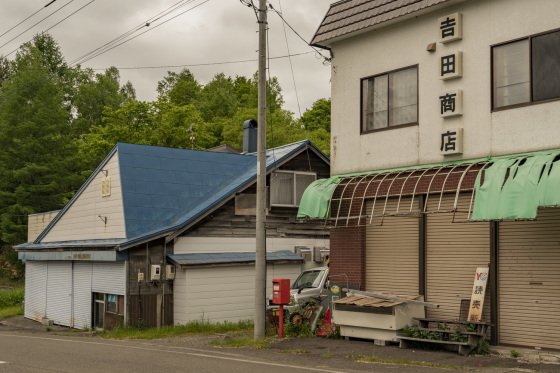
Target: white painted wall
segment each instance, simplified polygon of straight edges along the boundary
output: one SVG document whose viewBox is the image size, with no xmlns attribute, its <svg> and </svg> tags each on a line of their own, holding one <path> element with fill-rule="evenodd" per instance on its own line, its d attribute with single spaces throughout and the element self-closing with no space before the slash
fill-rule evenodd
<svg viewBox="0 0 560 373">
<path fill-rule="evenodd" d="M 560 101 L 533 105 L 491 113 L 491 46 L 559 28 L 560 0 L 469 0 L 410 20 L 337 42 L 331 45 L 334 56 L 332 64 L 332 112 L 331 173 L 337 174 L 448 161 L 547 149 L 560 147 Z M 419 125 L 373 133 L 360 135 L 360 78 L 418 64 L 419 84 Z M 437 43 L 437 52 L 426 52 L 427 45 L 438 40 L 437 18 L 459 11 L 463 14 L 463 39 L 446 44 Z M 464 116 L 456 118 L 440 119 L 438 98 L 445 90 L 462 89 L 464 96 Z M 456 50 L 463 50 L 463 78 L 444 81 L 438 79 L 438 58 Z M 439 149 L 442 129 L 456 127 L 464 127 L 463 155 L 441 156 Z"/>
<path fill-rule="evenodd" d="M 179 237 L 174 246 L 174 254 L 208 253 L 231 252 L 254 252 L 256 248 L 256 239 L 253 237 L 214 237 L 188 236 Z M 330 239 L 322 239 L 307 238 L 309 239 L 295 238 L 269 238 L 266 239 L 267 251 L 274 251 L 289 250 L 293 252 L 295 246 L 306 246 L 312 248 L 315 246 L 325 247 L 329 247 Z"/>
<path fill-rule="evenodd" d="M 254 315 L 254 296 L 255 291 L 254 266 L 219 267 L 178 270 L 174 282 L 174 321 L 177 326 L 191 321 L 204 319 L 213 322 L 220 322 L 227 321 L 236 322 L 240 320 L 252 319 Z M 267 294 L 271 294 L 271 286 L 273 278 L 289 278 L 293 282 L 301 271 L 301 266 L 292 264 L 268 264 L 267 269 Z"/>
<path fill-rule="evenodd" d="M 122 238 L 126 237 L 125 225 L 118 157 L 116 152 L 104 168 L 111 178 L 111 195 L 107 197 L 101 197 L 101 182 L 105 175 L 100 171 L 87 187 L 41 242 L 53 242 L 75 240 Z M 106 225 L 99 216 L 108 217 Z"/>
</svg>

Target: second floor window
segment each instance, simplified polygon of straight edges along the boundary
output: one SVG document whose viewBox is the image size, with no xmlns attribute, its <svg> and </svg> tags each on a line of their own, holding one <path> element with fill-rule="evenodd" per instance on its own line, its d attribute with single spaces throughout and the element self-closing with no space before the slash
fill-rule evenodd
<svg viewBox="0 0 560 373">
<path fill-rule="evenodd" d="M 417 124 L 418 112 L 418 70 L 416 65 L 414 67 L 398 70 L 367 78 L 362 79 L 362 87 L 361 96 L 362 100 L 361 133 L 385 129 L 396 126 L 412 124 Z"/>
<path fill-rule="evenodd" d="M 492 51 L 493 61 L 492 71 L 493 75 L 493 109 L 560 98 L 560 30 L 493 47 Z"/>
</svg>

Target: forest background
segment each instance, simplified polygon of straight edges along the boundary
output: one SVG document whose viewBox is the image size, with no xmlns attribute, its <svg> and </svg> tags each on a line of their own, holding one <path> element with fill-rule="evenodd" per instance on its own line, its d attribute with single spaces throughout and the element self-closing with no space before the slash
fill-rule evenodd
<svg viewBox="0 0 560 373">
<path fill-rule="evenodd" d="M 31 42 L 22 45 L 12 60 L 0 57 L 0 279 L 21 280 L 24 274 L 24 265 L 18 258 L 13 246 L 27 241 L 27 218 L 29 214 L 59 210 L 68 202 L 90 174 L 117 142 L 203 150 L 225 143 L 242 150 L 242 127 L 245 120 L 257 118 L 258 93 L 257 88 L 258 75 L 230 77 L 218 72 L 206 85 L 201 85 L 187 68 L 177 72 L 168 71 L 157 84 L 157 99 L 153 101 L 137 101 L 132 82 L 121 83 L 118 68 L 111 67 L 102 72 L 68 65 L 56 41 L 47 33 L 35 35 Z M 282 89 L 274 76 L 267 80 L 267 149 L 305 139 L 309 139 L 328 156 L 330 151 L 330 99 L 319 99 L 297 119 L 291 111 L 283 109 Z M 186 131 L 192 124 L 193 132 Z"/>
</svg>

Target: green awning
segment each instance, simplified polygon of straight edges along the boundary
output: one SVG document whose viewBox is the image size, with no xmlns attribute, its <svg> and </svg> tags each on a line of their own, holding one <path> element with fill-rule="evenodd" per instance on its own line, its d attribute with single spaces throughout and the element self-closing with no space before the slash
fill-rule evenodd
<svg viewBox="0 0 560 373">
<path fill-rule="evenodd" d="M 467 166 L 475 163 L 484 165 L 478 172 L 474 188 L 475 197 L 470 220 L 534 219 L 537 215 L 537 207 L 542 206 L 560 206 L 560 165 L 556 165 L 560 157 L 560 149 L 536 152 L 434 164 L 406 167 L 368 172 L 339 175 L 326 179 L 318 180 L 310 185 L 303 194 L 298 213 L 298 218 L 329 218 L 329 203 L 334 191 L 341 181 L 345 179 L 355 178 L 359 175 L 377 174 L 382 175 L 401 171 L 405 172 L 458 166 Z"/>
</svg>

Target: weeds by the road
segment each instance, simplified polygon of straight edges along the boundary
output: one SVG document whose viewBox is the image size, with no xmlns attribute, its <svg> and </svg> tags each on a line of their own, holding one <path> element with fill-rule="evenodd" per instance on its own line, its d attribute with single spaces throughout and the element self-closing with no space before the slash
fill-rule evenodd
<svg viewBox="0 0 560 373">
<path fill-rule="evenodd" d="M 12 289 L 6 290 L 0 290 L 0 318 L 7 317 L 18 316 L 23 314 L 23 304 L 22 304 L 24 297 L 24 287 Z"/>
<path fill-rule="evenodd" d="M 369 363 L 378 363 L 394 365 L 416 366 L 438 368 L 442 369 L 465 370 L 469 370 L 469 368 L 462 366 L 457 366 L 441 364 L 415 361 L 406 360 L 390 359 L 379 358 L 372 356 L 352 355 L 348 357 L 357 361 Z"/>
<path fill-rule="evenodd" d="M 226 322 L 212 323 L 206 320 L 195 320 L 184 325 L 166 326 L 159 329 L 153 328 L 149 329 L 139 328 L 128 326 L 117 326 L 112 330 L 99 333 L 103 338 L 114 339 L 159 339 L 169 337 L 174 337 L 192 334 L 207 334 L 224 333 L 234 331 L 238 331 L 253 330 L 253 322 L 249 320 L 240 321 L 236 323 Z"/>
<path fill-rule="evenodd" d="M 21 305 L 18 305 L 1 309 L 0 310 L 0 318 L 10 317 L 19 316 L 24 314 L 23 305 L 19 304 Z"/>
</svg>

